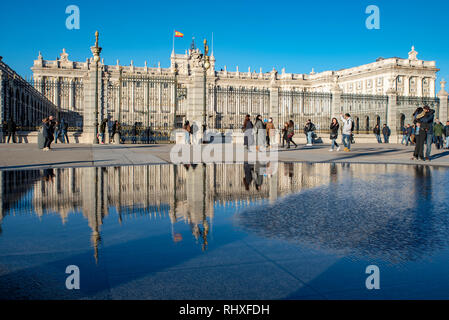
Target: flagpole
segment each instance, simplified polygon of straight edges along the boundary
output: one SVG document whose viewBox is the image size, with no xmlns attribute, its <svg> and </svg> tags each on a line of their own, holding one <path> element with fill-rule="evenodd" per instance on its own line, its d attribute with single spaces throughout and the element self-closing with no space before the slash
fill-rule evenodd
<svg viewBox="0 0 449 320">
<path fill-rule="evenodd" d="M 173 54 L 175 50 L 175 30 L 173 30 Z"/>
</svg>

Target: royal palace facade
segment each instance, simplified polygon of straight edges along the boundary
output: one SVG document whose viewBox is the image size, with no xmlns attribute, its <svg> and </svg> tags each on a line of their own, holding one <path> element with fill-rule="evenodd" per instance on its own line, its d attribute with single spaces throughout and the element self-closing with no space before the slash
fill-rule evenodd
<svg viewBox="0 0 449 320">
<path fill-rule="evenodd" d="M 109 129 L 117 119 L 125 130 L 134 125 L 167 133 L 181 126 L 187 120 L 221 131 L 241 128 L 244 116 L 261 114 L 265 118 L 272 117 L 278 127 L 290 119 L 294 120 L 299 132 L 307 119 L 312 119 L 320 132 L 326 132 L 331 117 L 349 112 L 355 120 L 357 134 L 369 133 L 376 124 L 387 123 L 394 133 L 405 123 L 411 122 L 411 115 L 416 107 L 426 103 L 437 109 L 440 119 L 446 119 L 448 100 L 442 80 L 440 93 L 436 94 L 436 81 L 438 69 L 435 61 L 418 60 L 418 53 L 413 46 L 407 58 L 379 58 L 375 61 L 361 66 L 336 71 L 312 72 L 305 74 L 288 73 L 285 68 L 280 71 L 274 69 L 269 72 L 248 69 L 244 71 L 237 67 L 232 71 L 225 66 L 218 71 L 214 52 L 210 54 L 206 41 L 202 51 L 192 42 L 190 49 L 183 54 L 170 53 L 170 68 L 162 68 L 159 62 L 156 67 L 149 67 L 147 61 L 143 67 L 134 65 L 133 61 L 128 65 L 108 65 L 101 60 L 97 37 L 96 47 L 92 47 L 93 57 L 81 62 L 71 61 L 65 48 L 57 60 L 45 60 L 40 52 L 32 67 L 33 75 L 32 86 L 55 105 L 58 111 L 58 116 L 68 121 L 73 132 L 77 132 L 80 137 L 79 141 L 91 142 L 97 122 L 108 118 Z M 9 105 L 2 104 L 3 109 L 13 109 L 15 102 L 13 97 Z M 5 95 L 8 102 L 8 89 Z"/>
</svg>

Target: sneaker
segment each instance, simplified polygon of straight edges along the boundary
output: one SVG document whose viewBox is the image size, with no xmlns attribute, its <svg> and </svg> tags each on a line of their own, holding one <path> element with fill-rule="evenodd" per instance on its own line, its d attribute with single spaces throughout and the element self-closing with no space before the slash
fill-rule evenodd
<svg viewBox="0 0 449 320">
<path fill-rule="evenodd" d="M 429 157 L 425 157 L 425 161 L 429 161 L 430 162 L 431 161 Z"/>
<path fill-rule="evenodd" d="M 329 152 L 333 152 L 334 150 L 335 149 L 330 149 Z"/>
<path fill-rule="evenodd" d="M 350 152 L 350 149 L 346 148 L 345 152 L 346 150 L 346 152 Z"/>
<path fill-rule="evenodd" d="M 341 147 L 338 147 L 337 150 L 338 153 L 341 149 Z"/>
<path fill-rule="evenodd" d="M 419 159 L 416 157 L 412 157 L 411 160 L 416 161 Z"/>
</svg>

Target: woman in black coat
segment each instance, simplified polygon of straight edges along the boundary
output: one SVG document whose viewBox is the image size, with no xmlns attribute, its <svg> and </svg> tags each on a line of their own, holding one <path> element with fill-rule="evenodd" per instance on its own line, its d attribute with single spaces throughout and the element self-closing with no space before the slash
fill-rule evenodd
<svg viewBox="0 0 449 320">
<path fill-rule="evenodd" d="M 330 127 L 331 134 L 330 132 L 330 138 L 332 142 L 332 146 L 330 150 L 328 151 L 333 152 L 335 147 L 337 147 L 337 151 L 341 150 L 337 142 L 338 135 L 338 131 L 340 126 L 337 119 L 333 117 Z"/>
</svg>

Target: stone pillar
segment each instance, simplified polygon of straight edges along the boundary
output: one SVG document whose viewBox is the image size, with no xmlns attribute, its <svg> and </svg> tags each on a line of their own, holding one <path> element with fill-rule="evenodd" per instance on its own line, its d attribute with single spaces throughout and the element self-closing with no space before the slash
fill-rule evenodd
<svg viewBox="0 0 449 320">
<path fill-rule="evenodd" d="M 417 77 L 417 91 L 416 95 L 420 97 L 423 97 L 424 96 L 423 91 L 423 77 Z"/>
<path fill-rule="evenodd" d="M 193 144 L 197 144 L 201 143 L 202 131 L 202 126 L 204 119 L 203 115 L 204 101 L 204 88 L 205 74 L 203 68 L 195 68 L 193 71 L 192 81 L 188 89 L 188 106 L 186 114 L 187 118 L 191 125 L 194 133 L 192 139 Z"/>
<path fill-rule="evenodd" d="M 387 92 L 388 98 L 387 115 L 387 119 L 386 123 L 389 128 L 390 128 L 391 132 L 390 142 L 395 143 L 397 143 L 398 136 L 397 119 L 397 91 L 391 88 Z M 381 122 L 381 129 L 383 125 Z"/>
<path fill-rule="evenodd" d="M 84 117 L 83 134 L 81 143 L 91 144 L 94 139 L 95 133 L 95 128 L 94 124 L 96 120 L 95 113 L 95 81 L 96 77 L 95 70 L 95 66 L 88 71 L 88 77 L 84 83 Z"/>
<path fill-rule="evenodd" d="M 408 76 L 404 76 L 404 90 L 403 95 L 405 96 L 409 96 L 410 94 L 410 77 Z"/>
<path fill-rule="evenodd" d="M 280 125 L 283 125 L 279 123 L 280 116 L 279 97 L 279 87 L 275 86 L 271 86 L 269 90 L 270 90 L 270 100 L 269 113 L 269 117 L 273 118 L 273 123 L 275 124 L 275 128 L 279 128 Z"/>
<path fill-rule="evenodd" d="M 342 104 L 341 94 L 342 96 L 343 90 L 337 85 L 332 88 L 331 92 L 332 96 L 331 109 L 331 118 L 336 117 L 334 118 L 340 119 L 340 115 L 344 112 L 345 113 L 349 111 L 345 110 L 342 112 L 341 108 Z"/>
<path fill-rule="evenodd" d="M 438 119 L 445 125 L 448 120 L 449 120 L 448 115 L 448 95 L 449 95 L 445 90 L 446 80 L 445 82 L 444 79 L 440 82 L 441 89 L 438 94 L 438 98 L 440 99 Z"/>
</svg>

